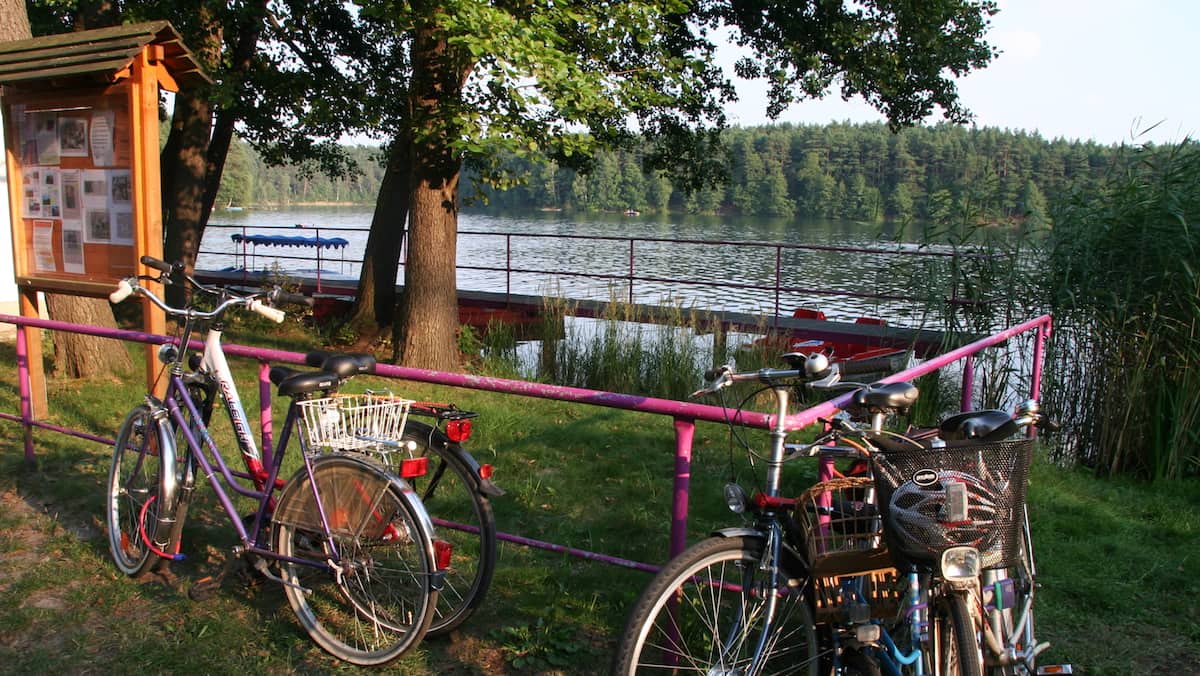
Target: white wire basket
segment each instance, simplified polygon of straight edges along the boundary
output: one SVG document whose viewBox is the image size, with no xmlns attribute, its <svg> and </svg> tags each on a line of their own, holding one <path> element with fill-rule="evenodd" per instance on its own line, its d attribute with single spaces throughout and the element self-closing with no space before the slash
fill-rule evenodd
<svg viewBox="0 0 1200 676">
<path fill-rule="evenodd" d="M 329 397 L 297 402 L 300 409 L 300 428 L 308 453 L 315 453 L 333 451 L 360 451 L 379 447 L 381 442 L 395 442 L 401 439 L 412 400 L 396 397 L 388 393 L 368 393 L 361 394 L 336 394 Z"/>
</svg>

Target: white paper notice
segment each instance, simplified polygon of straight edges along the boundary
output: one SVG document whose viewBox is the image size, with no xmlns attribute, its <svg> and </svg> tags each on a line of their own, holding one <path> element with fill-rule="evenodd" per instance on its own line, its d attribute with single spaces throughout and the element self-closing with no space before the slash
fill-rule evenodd
<svg viewBox="0 0 1200 676">
<path fill-rule="evenodd" d="M 64 267 L 65 272 L 81 274 L 85 272 L 82 225 L 81 221 L 70 221 L 64 220 L 62 227 L 62 244 Z"/>
<path fill-rule="evenodd" d="M 34 261 L 36 270 L 42 272 L 52 272 L 57 271 L 53 251 L 53 221 L 34 220 L 33 225 L 33 237 Z"/>
<path fill-rule="evenodd" d="M 113 111 L 97 111 L 92 117 L 92 122 L 89 137 L 91 145 L 91 152 L 94 166 L 110 166 L 114 164 L 113 132 L 115 117 Z"/>
</svg>

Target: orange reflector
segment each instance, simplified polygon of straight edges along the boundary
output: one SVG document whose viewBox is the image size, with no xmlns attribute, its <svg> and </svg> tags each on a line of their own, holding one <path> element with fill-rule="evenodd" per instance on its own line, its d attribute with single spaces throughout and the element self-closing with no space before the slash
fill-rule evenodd
<svg viewBox="0 0 1200 676">
<path fill-rule="evenodd" d="M 493 466 L 490 464 L 482 464 L 479 469 L 479 476 L 483 479 L 490 480 L 493 474 Z"/>
<path fill-rule="evenodd" d="M 401 462 L 401 471 L 400 473 L 403 478 L 410 478 L 422 476 L 427 473 L 428 457 L 421 457 L 423 458 L 406 459 Z"/>
<path fill-rule="evenodd" d="M 447 436 L 452 442 L 459 443 L 469 439 L 472 430 L 471 421 L 468 419 L 460 419 L 447 421 L 445 431 Z"/>
<path fill-rule="evenodd" d="M 435 563 L 438 571 L 450 569 L 452 554 L 452 544 L 447 541 L 439 539 L 435 539 L 433 543 L 435 551 Z"/>
</svg>

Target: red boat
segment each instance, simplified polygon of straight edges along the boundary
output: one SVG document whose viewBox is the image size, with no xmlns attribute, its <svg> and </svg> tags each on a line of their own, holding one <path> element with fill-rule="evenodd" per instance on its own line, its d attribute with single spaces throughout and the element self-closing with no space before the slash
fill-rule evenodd
<svg viewBox="0 0 1200 676">
<path fill-rule="evenodd" d="M 786 334 L 770 334 L 747 345 L 745 349 L 760 348 L 783 352 L 823 353 L 834 363 L 842 364 L 843 373 L 857 373 L 894 372 L 904 368 L 908 359 L 909 351 L 902 348 L 873 346 L 855 342 L 812 339 L 800 333 Z M 822 311 L 799 307 L 793 313 L 793 318 L 826 321 L 826 316 Z M 886 325 L 886 321 L 878 318 L 860 317 L 853 322 L 859 324 Z"/>
</svg>

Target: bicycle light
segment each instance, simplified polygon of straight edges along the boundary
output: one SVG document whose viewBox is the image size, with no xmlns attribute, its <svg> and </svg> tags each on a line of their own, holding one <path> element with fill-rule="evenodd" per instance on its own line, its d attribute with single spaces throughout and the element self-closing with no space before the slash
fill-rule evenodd
<svg viewBox="0 0 1200 676">
<path fill-rule="evenodd" d="M 973 585 L 978 579 L 981 569 L 981 558 L 979 552 L 976 548 L 968 546 L 959 546 L 946 549 L 941 555 L 941 570 L 943 578 L 952 586 Z"/>
<path fill-rule="evenodd" d="M 450 420 L 446 422 L 445 429 L 446 436 L 454 443 L 460 443 L 467 440 L 470 436 L 472 430 L 471 421 L 467 419 L 461 419 L 457 420 Z"/>
<path fill-rule="evenodd" d="M 734 483 L 727 483 L 724 488 L 724 496 L 727 505 L 732 512 L 740 514 L 745 512 L 748 504 L 748 497 L 742 488 L 738 485 Z"/>
</svg>

